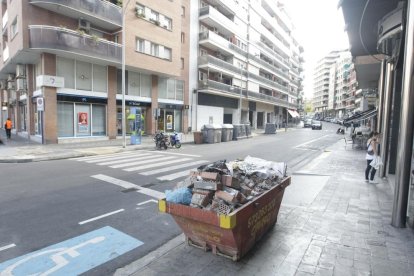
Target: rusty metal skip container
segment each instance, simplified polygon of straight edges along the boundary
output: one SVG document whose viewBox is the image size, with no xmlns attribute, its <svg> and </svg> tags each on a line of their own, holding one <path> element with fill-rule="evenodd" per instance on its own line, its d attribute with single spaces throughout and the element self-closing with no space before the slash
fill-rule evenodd
<svg viewBox="0 0 414 276">
<path fill-rule="evenodd" d="M 199 209 L 184 205 L 171 203 L 163 199 L 159 200 L 159 211 L 171 214 L 184 233 L 188 244 L 204 249 L 205 251 L 210 250 L 215 254 L 231 258 L 232 260 L 237 261 L 246 254 L 265 233 L 276 224 L 278 214 L 284 193 L 285 188 L 290 184 L 291 178 L 287 177 L 283 181 L 239 208 L 227 215 L 218 214 L 214 211 Z"/>
</svg>

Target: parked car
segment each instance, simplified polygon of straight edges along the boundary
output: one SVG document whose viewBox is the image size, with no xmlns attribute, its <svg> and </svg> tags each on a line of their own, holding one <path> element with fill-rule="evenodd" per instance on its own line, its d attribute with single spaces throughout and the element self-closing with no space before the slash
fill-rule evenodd
<svg viewBox="0 0 414 276">
<path fill-rule="evenodd" d="M 313 120 L 311 126 L 312 130 L 313 130 L 317 129 L 322 130 L 322 125 L 321 121 Z"/>
<path fill-rule="evenodd" d="M 331 121 L 332 118 L 330 117 L 326 117 L 325 116 L 324 121 L 328 122 L 332 122 Z"/>
<path fill-rule="evenodd" d="M 313 126 L 312 125 L 312 119 L 306 119 L 304 122 L 304 126 L 305 128 Z"/>
<path fill-rule="evenodd" d="M 333 123 L 337 123 L 337 118 L 334 118 L 330 121 Z"/>
</svg>

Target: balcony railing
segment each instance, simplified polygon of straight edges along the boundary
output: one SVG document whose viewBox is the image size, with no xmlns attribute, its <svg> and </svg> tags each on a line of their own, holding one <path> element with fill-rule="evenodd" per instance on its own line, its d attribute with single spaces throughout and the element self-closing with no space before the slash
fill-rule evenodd
<svg viewBox="0 0 414 276">
<path fill-rule="evenodd" d="M 248 55 L 246 54 L 248 53 L 244 51 L 240 48 L 230 42 L 223 37 L 211 31 L 207 31 L 205 32 L 199 33 L 199 39 L 200 41 L 208 39 L 209 40 L 214 43 L 219 45 L 220 46 L 225 49 L 230 49 L 244 56 Z"/>
<path fill-rule="evenodd" d="M 84 56 L 92 57 L 98 59 L 104 60 L 115 63 L 121 63 L 122 46 L 116 43 L 100 39 L 96 39 L 91 36 L 78 33 L 78 32 L 63 28 L 49 26 L 29 25 L 30 41 L 30 48 L 35 49 L 47 49 L 51 51 L 63 51 L 70 52 Z"/>
<path fill-rule="evenodd" d="M 107 1 L 101 0 L 29 0 L 30 3 L 55 12 L 65 14 L 69 8 L 73 12 L 77 12 L 99 20 L 109 22 L 120 27 L 122 26 L 122 8 Z M 65 7 L 66 9 L 60 9 L 60 7 Z"/>
<path fill-rule="evenodd" d="M 211 6 L 206 6 L 199 9 L 199 16 L 201 17 L 206 15 L 213 21 L 223 28 L 227 29 L 230 33 L 237 33 L 237 27 L 234 22 L 225 16 L 217 10 Z M 204 19 L 200 19 L 201 22 Z"/>
<path fill-rule="evenodd" d="M 262 65 L 266 67 L 274 73 L 280 77 L 286 79 L 287 81 L 289 77 L 288 73 L 287 73 L 271 64 L 253 55 L 249 54 L 249 58 L 254 60 Z"/>
<path fill-rule="evenodd" d="M 276 82 L 261 76 L 253 74 L 250 74 L 249 76 L 250 78 L 255 80 L 266 84 L 272 87 L 284 92 L 288 92 L 288 88 L 287 87 L 280 84 Z"/>
<path fill-rule="evenodd" d="M 246 77 L 247 77 L 247 71 L 233 65 L 227 62 L 209 55 L 205 55 L 207 56 L 201 56 L 198 58 L 198 62 L 199 66 L 201 65 L 205 65 L 210 64 L 220 67 L 237 74 L 241 74 Z"/>
<path fill-rule="evenodd" d="M 278 58 L 277 59 L 277 61 L 287 66 L 287 67 L 291 67 L 290 66 L 289 62 L 285 59 L 279 54 L 276 52 L 270 47 L 264 43 L 260 41 L 258 44 L 265 49 L 269 51 L 270 51 L 270 56 Z"/>
</svg>

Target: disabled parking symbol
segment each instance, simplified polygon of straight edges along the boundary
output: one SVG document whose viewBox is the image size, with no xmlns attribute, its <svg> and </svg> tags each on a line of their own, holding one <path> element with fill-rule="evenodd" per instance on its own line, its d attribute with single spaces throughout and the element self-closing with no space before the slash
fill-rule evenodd
<svg viewBox="0 0 414 276">
<path fill-rule="evenodd" d="M 0 264 L 0 276 L 12 276 L 29 275 L 36 276 L 59 275 L 78 275 L 119 256 L 129 251 L 142 245 L 142 242 L 111 227 L 108 226 L 82 235 L 45 248 L 13 259 Z"/>
</svg>

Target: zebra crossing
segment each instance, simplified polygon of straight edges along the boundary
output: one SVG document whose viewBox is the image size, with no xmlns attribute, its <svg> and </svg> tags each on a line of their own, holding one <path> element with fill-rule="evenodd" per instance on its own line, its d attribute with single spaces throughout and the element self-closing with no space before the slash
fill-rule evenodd
<svg viewBox="0 0 414 276">
<path fill-rule="evenodd" d="M 197 155 L 168 152 L 150 151 L 139 150 L 139 151 L 116 153 L 97 156 L 75 158 L 74 160 L 99 166 L 105 166 L 112 169 L 119 169 L 128 172 L 135 172 L 144 176 L 156 176 L 157 179 L 161 181 L 170 181 L 187 176 L 189 175 L 189 171 L 194 170 L 200 165 L 208 163 L 208 160 L 200 160 L 201 156 Z"/>
</svg>

